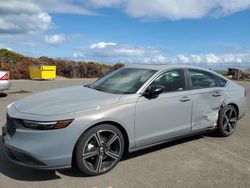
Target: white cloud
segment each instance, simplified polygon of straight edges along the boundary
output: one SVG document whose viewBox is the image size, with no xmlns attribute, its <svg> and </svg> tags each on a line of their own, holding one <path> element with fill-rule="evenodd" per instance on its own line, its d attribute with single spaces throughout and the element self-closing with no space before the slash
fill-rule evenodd
<svg viewBox="0 0 250 188">
<path fill-rule="evenodd" d="M 159 54 L 155 55 L 151 60 L 151 63 L 168 63 L 169 61 L 169 60 L 166 56 Z"/>
<path fill-rule="evenodd" d="M 210 54 L 196 54 L 186 55 L 180 54 L 176 56 L 172 57 L 172 62 L 177 63 L 184 63 L 204 64 L 208 64 L 227 63 L 236 63 L 249 62 L 250 60 L 250 54 L 230 54 L 216 55 L 212 53 L 208 53 Z"/>
<path fill-rule="evenodd" d="M 13 23 L 7 22 L 8 21 L 2 18 L 0 18 L 0 29 L 2 30 L 6 30 L 6 31 L 10 30 L 19 29 L 19 27 Z"/>
<path fill-rule="evenodd" d="M 65 35 L 61 34 L 57 34 L 53 35 L 47 35 L 44 37 L 44 41 L 49 44 L 56 45 L 60 44 L 64 42 L 66 38 L 65 39 Z"/>
<path fill-rule="evenodd" d="M 119 7 L 123 10 L 129 15 L 133 17 L 151 19 L 161 18 L 173 20 L 186 19 L 197 19 L 209 16 L 223 16 L 227 15 L 250 8 L 250 0 L 89 0 L 94 6 L 101 7 Z"/>
<path fill-rule="evenodd" d="M 224 63 L 234 63 L 232 62 L 237 63 L 241 63 L 245 61 L 249 61 L 250 63 L 250 54 L 246 54 L 242 56 L 243 55 L 236 55 L 228 54 L 230 55 L 226 55 L 222 57 Z"/>
<path fill-rule="evenodd" d="M 68 0 L 39 0 L 35 1 L 29 0 L 8 0 L 0 3 L 0 34 L 28 34 L 42 32 L 48 30 L 52 24 L 52 19 L 49 13 L 63 13 L 89 15 L 97 15 L 94 8 L 101 8 L 114 7 L 119 8 L 127 13 L 129 16 L 144 19 L 151 19 L 160 18 L 173 20 L 186 19 L 197 19 L 210 16 L 222 16 L 229 15 L 236 12 L 248 9 L 250 8 L 250 0 L 153 0 L 90 0 L 86 1 Z"/>
<path fill-rule="evenodd" d="M 29 0 L 8 0 L 4 2 L 2 0 L 0 3 L 0 34 L 2 35 L 9 34 L 7 35 L 20 34 L 32 34 L 40 32 L 44 32 L 50 28 L 52 24 L 52 19 L 49 13 L 67 13 L 72 14 L 93 15 L 97 14 L 93 11 L 92 11 L 85 7 L 85 4 L 78 1 L 73 0 L 67 1 L 69 0 L 39 0 L 35 1 Z"/>
<path fill-rule="evenodd" d="M 126 13 L 133 17 L 146 18 L 154 19 L 155 18 L 165 18 L 173 20 L 188 18 L 194 19 L 195 18 L 199 18 L 203 17 L 208 14 L 209 10 L 214 6 L 214 1 L 202 0 L 184 0 L 186 1 L 180 0 L 157 0 L 153 1 L 147 0 L 136 0 L 138 1 L 131 0 L 127 0 L 127 2 L 125 6 L 126 8 Z"/>
<path fill-rule="evenodd" d="M 50 23 L 51 22 L 51 18 L 47 13 L 43 12 L 38 14 L 38 18 L 45 23 Z"/>
<path fill-rule="evenodd" d="M 90 15 L 96 15 L 96 13 L 95 12 L 90 10 L 84 6 L 84 5 L 81 1 L 67 0 L 39 0 L 35 2 L 44 10 L 50 13 L 62 13 L 71 14 Z"/>
<path fill-rule="evenodd" d="M 3 2 L 3 0 L 0 4 L 0 13 L 3 14 L 16 14 L 29 13 L 33 14 L 41 11 L 40 7 L 36 4 L 31 1 L 23 0 L 24 1 L 14 0 L 10 0 Z"/>
<path fill-rule="evenodd" d="M 205 57 L 205 61 L 208 63 L 216 63 L 220 61 L 222 61 L 220 60 L 222 59 L 217 56 L 213 54 L 206 54 Z"/>
<path fill-rule="evenodd" d="M 149 58 L 158 54 L 159 50 L 149 47 L 143 47 L 125 44 L 118 44 L 114 42 L 100 42 L 92 44 L 88 47 L 84 47 L 81 51 L 75 52 L 73 53 L 73 57 L 78 59 L 81 58 L 90 60 L 94 60 L 104 62 L 118 61 L 123 62 L 133 62 L 137 61 L 144 62 L 144 59 L 148 57 Z"/>
<path fill-rule="evenodd" d="M 145 55 L 146 51 L 146 49 L 131 47 L 120 47 L 122 48 L 113 49 L 113 53 L 119 56 L 119 55 L 124 56 L 141 56 Z"/>
<path fill-rule="evenodd" d="M 203 62 L 203 58 L 202 55 L 198 55 L 192 54 L 191 56 L 190 54 L 189 60 L 190 58 L 190 62 L 197 63 L 202 63 Z"/>
<path fill-rule="evenodd" d="M 250 1 L 248 0 L 217 0 L 219 5 L 220 5 L 220 9 L 218 11 L 219 14 L 223 15 L 227 15 L 250 8 Z"/>
<path fill-rule="evenodd" d="M 140 57 L 146 55 L 154 54 L 158 52 L 156 49 L 151 48 L 139 47 L 131 45 L 122 44 L 118 44 L 113 42 L 100 42 L 92 44 L 91 44 L 89 48 L 87 49 L 85 49 L 85 53 L 90 56 L 97 56 L 105 58 L 106 57 L 126 57 L 124 58 L 131 57 Z"/>
<path fill-rule="evenodd" d="M 85 55 L 81 52 L 73 52 L 73 57 L 77 59 L 78 58 L 83 58 L 84 56 Z"/>
<path fill-rule="evenodd" d="M 109 46 L 115 46 L 118 44 L 111 42 L 97 42 L 99 43 L 95 43 L 89 46 L 91 47 L 89 48 L 93 49 L 97 48 L 101 49 L 105 48 Z"/>
<path fill-rule="evenodd" d="M 176 58 L 179 62 L 184 63 L 189 63 L 189 58 L 184 55 L 180 54 L 179 55 L 178 54 Z"/>
<path fill-rule="evenodd" d="M 133 17 L 144 18 L 149 19 L 160 18 L 164 18 L 173 20 L 186 19 L 195 19 L 202 18 L 208 16 L 223 16 L 227 15 L 250 8 L 250 0 L 89 0 L 85 1 L 69 0 L 39 0 L 34 2 L 43 10 L 49 13 L 68 13 L 72 14 L 93 15 L 97 15 L 94 8 L 105 8 L 114 7 L 119 8 L 124 11 L 129 15 Z M 28 5 L 19 6 L 21 10 L 32 10 L 36 11 L 36 7 L 30 4 Z M 32 2 L 28 0 L 23 0 L 22 3 L 26 4 Z"/>
<path fill-rule="evenodd" d="M 232 0 L 157 0 L 153 1 L 147 0 L 136 0 L 138 1 L 131 0 L 127 0 L 126 8 L 126 12 L 130 15 L 134 17 L 149 18 L 165 18 L 173 20 L 186 19 L 195 19 L 202 18 L 208 16 L 221 16 L 230 14 L 246 9 L 250 8 L 250 0 L 236 0 L 238 1 Z"/>
<path fill-rule="evenodd" d="M 0 3 L 0 34 L 30 34 L 32 33 L 44 31 L 48 29 L 52 23 L 52 21 L 51 17 L 48 13 L 43 11 L 37 4 L 31 1 L 26 0 L 26 1 L 9 0 L 4 2 Z"/>
<path fill-rule="evenodd" d="M 101 8 L 114 7 L 119 8 L 130 16 L 138 18 L 147 19 L 161 18 L 174 20 L 185 19 L 196 19 L 211 16 L 223 16 L 227 15 L 250 8 L 250 0 L 175 0 L 120 0 L 90 0 L 86 1 L 68 0 L 39 0 L 35 1 L 29 0 L 10 0 L 0 3 L 0 34 L 31 34 L 48 30 L 52 24 L 52 19 L 49 13 L 63 13 L 89 15 L 97 15 L 94 8 Z"/>
<path fill-rule="evenodd" d="M 89 2 L 90 3 L 97 7 L 113 7 L 121 4 L 121 0 L 88 0 Z"/>
<path fill-rule="evenodd" d="M 168 63 L 173 64 L 190 64 L 209 65 L 230 64 L 239 63 L 250 62 L 250 51 L 247 53 L 222 54 L 207 53 L 201 54 L 181 54 L 170 56 L 162 51 L 158 49 L 150 47 L 137 46 L 126 44 L 120 44 L 113 42 L 99 42 L 90 45 L 89 47 L 84 47 L 81 51 L 73 52 L 73 58 L 77 59 L 77 60 L 81 59 L 88 60 L 93 60 L 101 62 L 112 62 L 135 63 L 157 63 L 164 64 Z"/>
</svg>

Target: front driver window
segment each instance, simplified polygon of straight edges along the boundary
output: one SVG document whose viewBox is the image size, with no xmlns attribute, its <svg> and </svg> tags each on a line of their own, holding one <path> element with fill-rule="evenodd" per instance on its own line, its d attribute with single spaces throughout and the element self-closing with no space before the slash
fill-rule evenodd
<svg viewBox="0 0 250 188">
<path fill-rule="evenodd" d="M 152 85 L 161 85 L 165 87 L 164 93 L 165 92 L 181 91 L 184 90 L 186 88 L 185 84 L 185 80 L 184 71 L 181 69 L 174 69 L 176 70 L 171 70 L 166 72 L 162 74 L 154 80 L 151 84 Z"/>
</svg>

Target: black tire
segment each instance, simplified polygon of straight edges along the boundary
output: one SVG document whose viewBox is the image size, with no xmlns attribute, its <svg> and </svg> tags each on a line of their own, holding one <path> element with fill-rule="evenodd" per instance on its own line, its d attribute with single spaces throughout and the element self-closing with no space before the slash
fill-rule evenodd
<svg viewBox="0 0 250 188">
<path fill-rule="evenodd" d="M 237 111 L 236 111 L 235 107 L 231 105 L 228 105 L 221 109 L 219 113 L 218 126 L 218 131 L 219 135 L 225 137 L 229 136 L 235 131 L 237 123 L 238 117 Z"/>
<path fill-rule="evenodd" d="M 76 150 L 75 157 L 77 166 L 80 171 L 87 175 L 93 176 L 100 175 L 106 173 L 116 166 L 122 157 L 124 150 L 124 139 L 122 134 L 120 130 L 116 127 L 112 125 L 106 124 L 102 124 L 94 127 L 86 131 L 80 138 L 76 146 Z"/>
</svg>

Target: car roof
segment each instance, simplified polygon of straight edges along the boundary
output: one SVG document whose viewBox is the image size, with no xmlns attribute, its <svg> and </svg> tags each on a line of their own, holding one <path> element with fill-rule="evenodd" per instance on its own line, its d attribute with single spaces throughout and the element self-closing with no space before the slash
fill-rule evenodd
<svg viewBox="0 0 250 188">
<path fill-rule="evenodd" d="M 150 69 L 159 71 L 163 70 L 175 68 L 190 68 L 203 70 L 208 71 L 209 71 L 211 70 L 195 66 L 186 65 L 170 64 L 128 64 L 130 65 L 126 65 L 125 68 L 133 68 Z"/>
<path fill-rule="evenodd" d="M 137 68 L 146 69 L 157 70 L 155 71 L 160 72 L 169 69 L 180 68 L 184 69 L 183 68 L 195 69 L 202 70 L 208 72 L 209 72 L 224 79 L 228 81 L 230 81 L 230 80 L 216 72 L 210 69 L 203 68 L 196 66 L 185 65 L 173 64 L 129 64 L 124 67 L 126 68 Z"/>
</svg>

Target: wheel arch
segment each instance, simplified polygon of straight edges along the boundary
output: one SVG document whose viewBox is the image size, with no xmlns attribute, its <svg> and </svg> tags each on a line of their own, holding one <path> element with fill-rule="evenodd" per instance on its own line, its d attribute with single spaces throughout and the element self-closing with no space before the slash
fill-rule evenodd
<svg viewBox="0 0 250 188">
<path fill-rule="evenodd" d="M 231 103 L 227 105 L 231 105 L 236 109 L 237 115 L 238 118 L 239 116 L 239 109 L 238 105 L 234 103 Z"/>
<path fill-rule="evenodd" d="M 125 146 L 124 147 L 124 151 L 125 153 L 128 152 L 129 142 L 129 138 L 126 130 L 120 123 L 113 121 L 101 121 L 103 122 L 99 122 L 93 125 L 86 130 L 86 131 L 93 127 L 97 126 L 101 124 L 108 124 L 112 125 L 116 127 L 122 132 L 124 139 Z"/>
<path fill-rule="evenodd" d="M 239 117 L 239 108 L 237 104 L 232 102 L 227 104 L 221 107 L 224 107 L 230 105 L 234 107 L 235 108 L 237 113 L 237 117 Z"/>
</svg>

